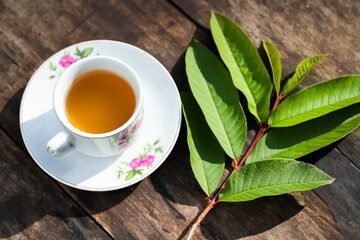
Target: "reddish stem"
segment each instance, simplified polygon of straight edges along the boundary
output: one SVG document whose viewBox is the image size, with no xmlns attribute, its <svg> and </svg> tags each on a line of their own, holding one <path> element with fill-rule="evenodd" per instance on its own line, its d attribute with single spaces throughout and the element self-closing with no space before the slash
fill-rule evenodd
<svg viewBox="0 0 360 240">
<path fill-rule="evenodd" d="M 186 240 L 190 240 L 195 232 L 195 231 L 208 212 L 211 210 L 216 203 L 215 200 L 215 196 L 208 204 L 206 208 L 203 211 L 196 221 L 192 226 L 187 235 Z"/>
<path fill-rule="evenodd" d="M 274 104 L 272 111 L 273 111 L 277 108 L 280 103 L 280 101 L 285 97 L 281 95 L 277 95 L 277 98 L 275 103 Z"/>
<path fill-rule="evenodd" d="M 213 207 L 218 202 L 217 200 L 227 181 L 243 164 L 254 148 L 256 144 L 264 135 L 269 128 L 267 125 L 264 125 L 260 124 L 260 129 L 259 131 L 244 155 L 241 160 L 233 170 L 226 178 L 217 192 L 214 196 L 209 202 L 207 206 L 203 211 L 196 221 L 192 226 L 187 235 L 186 240 L 190 240 L 194 233 L 197 228 L 206 215 Z"/>
<path fill-rule="evenodd" d="M 260 125 L 260 129 L 253 141 L 246 152 L 244 156 L 238 165 L 235 169 L 235 171 L 241 167 L 244 163 L 254 148 L 255 146 L 258 142 L 264 135 L 269 128 L 270 127 L 266 126 Z"/>
</svg>

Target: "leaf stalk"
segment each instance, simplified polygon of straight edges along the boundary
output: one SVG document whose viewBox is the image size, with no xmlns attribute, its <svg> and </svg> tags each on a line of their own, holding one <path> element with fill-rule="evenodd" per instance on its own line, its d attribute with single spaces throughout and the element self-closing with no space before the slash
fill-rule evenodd
<svg viewBox="0 0 360 240">
<path fill-rule="evenodd" d="M 221 192 L 224 188 L 227 181 L 244 163 L 254 148 L 257 143 L 265 134 L 270 128 L 267 124 L 260 124 L 260 129 L 256 136 L 253 140 L 251 144 L 248 148 L 245 154 L 241 159 L 237 160 L 236 159 L 237 164 L 232 171 L 228 175 L 225 179 L 216 193 L 213 198 L 209 198 L 209 203 L 197 219 L 195 223 L 192 226 L 187 234 L 186 240 L 190 240 L 192 237 L 195 231 L 198 227 L 200 223 L 204 218 L 209 211 L 219 202 L 218 198 Z"/>
<path fill-rule="evenodd" d="M 196 221 L 192 226 L 187 234 L 186 240 L 190 240 L 195 232 L 195 231 L 208 212 L 213 208 L 216 203 L 215 200 L 215 196 L 208 204 L 207 206 L 200 215 Z"/>
<path fill-rule="evenodd" d="M 280 101 L 286 96 L 281 95 L 280 93 L 278 96 L 277 94 L 277 98 L 274 104 L 272 111 L 273 111 L 277 108 L 280 103 Z"/>
</svg>

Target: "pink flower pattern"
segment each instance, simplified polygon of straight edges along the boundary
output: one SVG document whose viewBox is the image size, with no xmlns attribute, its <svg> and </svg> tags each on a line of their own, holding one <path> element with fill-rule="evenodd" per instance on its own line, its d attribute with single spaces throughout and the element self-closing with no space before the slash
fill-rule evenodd
<svg viewBox="0 0 360 240">
<path fill-rule="evenodd" d="M 59 62 L 59 65 L 64 68 L 66 68 L 70 66 L 72 64 L 80 59 L 81 58 L 74 58 L 73 56 L 65 54 L 66 55 L 62 56 Z"/>
<path fill-rule="evenodd" d="M 133 126 L 131 129 L 130 133 L 128 128 L 122 131 L 118 138 L 118 145 L 120 149 L 125 149 L 123 148 L 127 147 L 129 140 L 130 142 L 132 138 L 136 131 L 137 130 L 141 127 L 143 121 L 143 117 L 141 117 Z"/>
<path fill-rule="evenodd" d="M 155 159 L 155 155 L 147 155 L 145 158 L 141 159 L 140 166 L 145 167 L 151 166 Z"/>
<path fill-rule="evenodd" d="M 134 158 L 129 164 L 129 165 L 132 169 L 136 169 L 140 167 L 141 165 L 141 163 L 142 159 L 137 157 L 138 158 Z"/>
<path fill-rule="evenodd" d="M 70 51 L 64 53 L 64 55 L 60 57 L 58 64 L 53 64 L 50 60 L 49 63 L 48 69 L 50 70 L 50 74 L 48 77 L 49 80 L 52 80 L 61 76 L 64 71 L 65 70 L 71 65 L 77 61 L 83 58 L 90 56 L 94 48 L 90 47 L 80 50 L 77 46 L 74 53 L 70 53 Z M 99 53 L 96 54 L 99 55 Z"/>
<path fill-rule="evenodd" d="M 143 121 L 143 117 L 141 117 L 133 127 L 130 133 L 136 132 L 134 131 L 141 127 Z"/>
<path fill-rule="evenodd" d="M 155 159 L 155 155 L 147 155 L 143 158 L 141 158 L 137 157 L 132 160 L 129 164 L 129 165 L 132 169 L 136 169 L 140 167 L 146 167 L 151 166 Z"/>
<path fill-rule="evenodd" d="M 160 141 L 161 140 L 157 139 L 151 144 L 147 143 L 143 150 L 144 152 L 139 154 L 139 156 L 134 158 L 129 162 L 131 163 L 123 162 L 119 162 L 124 165 L 125 165 L 125 168 L 121 166 L 118 166 L 118 172 L 117 170 L 118 178 L 120 180 L 122 175 L 125 175 L 125 181 L 128 181 L 138 175 L 142 176 L 145 169 L 146 168 L 152 167 L 153 162 L 154 164 L 155 158 L 157 153 L 163 153 L 163 147 L 158 145 Z M 126 136 L 129 134 L 125 134 L 121 137 L 125 139 L 119 141 L 119 145 L 123 143 L 120 141 L 126 140 Z M 127 171 L 126 168 L 131 168 Z M 128 136 L 131 136 L 131 132 L 130 135 Z M 142 121 L 141 119 L 140 122 Z"/>
<path fill-rule="evenodd" d="M 121 139 L 123 140 L 119 140 L 118 145 L 120 148 L 125 148 L 127 145 L 127 140 L 125 139 Z"/>
<path fill-rule="evenodd" d="M 125 148 L 127 145 L 128 140 L 127 139 L 129 135 L 129 131 L 128 129 L 124 129 L 119 138 L 119 140 L 118 144 L 120 148 Z"/>
</svg>

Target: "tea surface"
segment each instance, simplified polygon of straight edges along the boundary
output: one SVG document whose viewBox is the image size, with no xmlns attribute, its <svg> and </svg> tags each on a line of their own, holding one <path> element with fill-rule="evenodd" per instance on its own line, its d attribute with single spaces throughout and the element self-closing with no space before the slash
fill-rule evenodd
<svg viewBox="0 0 360 240">
<path fill-rule="evenodd" d="M 127 81 L 121 77 L 107 70 L 93 70 L 78 76 L 73 82 L 67 95 L 65 105 L 67 117 L 72 125 L 83 132 L 98 134 L 113 131 L 128 121 L 135 109 L 136 101 L 135 95 L 133 89 Z"/>
</svg>

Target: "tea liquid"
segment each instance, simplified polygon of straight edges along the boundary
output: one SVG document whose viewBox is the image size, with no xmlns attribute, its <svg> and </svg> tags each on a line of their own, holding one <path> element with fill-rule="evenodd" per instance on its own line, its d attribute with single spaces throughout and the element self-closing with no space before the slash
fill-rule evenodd
<svg viewBox="0 0 360 240">
<path fill-rule="evenodd" d="M 93 70 L 78 76 L 73 82 L 67 95 L 65 105 L 67 117 L 72 125 L 78 129 L 84 132 L 95 134 L 105 133 L 117 129 L 130 119 L 135 109 L 136 101 L 133 89 L 127 81 L 121 77 L 107 70 Z"/>
</svg>

